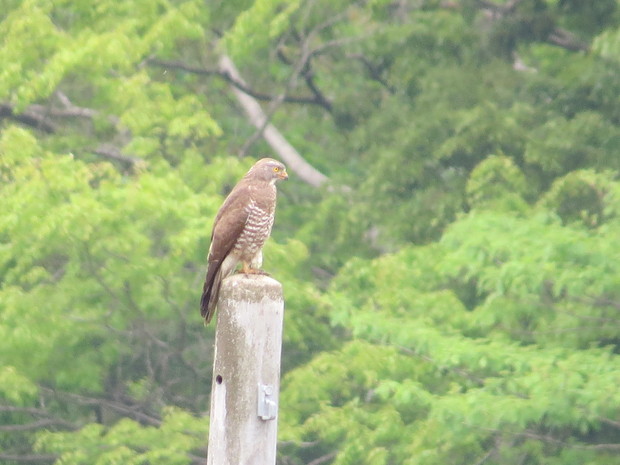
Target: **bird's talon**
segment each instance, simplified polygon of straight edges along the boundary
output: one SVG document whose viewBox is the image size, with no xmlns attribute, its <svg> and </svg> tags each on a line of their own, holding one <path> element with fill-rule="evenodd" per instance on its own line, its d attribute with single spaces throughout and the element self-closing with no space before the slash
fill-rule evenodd
<svg viewBox="0 0 620 465">
<path fill-rule="evenodd" d="M 249 268 L 247 269 L 241 269 L 236 273 L 245 275 L 246 276 L 253 275 L 272 276 L 267 272 L 261 269 L 257 269 Z"/>
<path fill-rule="evenodd" d="M 267 274 L 267 273 L 260 269 L 248 268 L 249 269 L 241 270 L 241 273 L 248 275 L 262 275 Z"/>
</svg>

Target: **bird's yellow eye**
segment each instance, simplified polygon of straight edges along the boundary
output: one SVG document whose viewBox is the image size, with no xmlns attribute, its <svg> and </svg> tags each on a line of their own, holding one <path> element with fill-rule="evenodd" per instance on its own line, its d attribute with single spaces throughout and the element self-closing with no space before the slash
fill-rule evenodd
<svg viewBox="0 0 620 465">
<path fill-rule="evenodd" d="M 275 172 L 277 172 L 281 169 L 278 167 L 274 167 L 273 170 Z"/>
</svg>

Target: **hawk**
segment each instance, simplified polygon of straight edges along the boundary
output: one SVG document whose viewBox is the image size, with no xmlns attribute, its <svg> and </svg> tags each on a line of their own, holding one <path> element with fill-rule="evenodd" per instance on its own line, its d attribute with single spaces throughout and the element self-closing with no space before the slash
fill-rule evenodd
<svg viewBox="0 0 620 465">
<path fill-rule="evenodd" d="M 269 236 L 273 225 L 276 205 L 276 181 L 289 179 L 285 166 L 278 161 L 270 158 L 263 158 L 257 162 L 236 185 L 225 200 L 218 212 L 214 221 L 208 258 L 208 266 L 200 304 L 202 317 L 207 325 L 213 316 L 217 303 L 222 280 L 232 274 L 240 262 L 242 266 L 242 273 L 259 273 L 262 265 L 262 247 Z"/>
</svg>

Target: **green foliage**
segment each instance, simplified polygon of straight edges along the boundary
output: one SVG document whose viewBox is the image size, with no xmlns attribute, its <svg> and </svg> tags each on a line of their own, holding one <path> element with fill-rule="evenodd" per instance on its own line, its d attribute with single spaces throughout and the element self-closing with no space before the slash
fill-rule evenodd
<svg viewBox="0 0 620 465">
<path fill-rule="evenodd" d="M 255 51 L 265 47 L 272 40 L 280 35 L 287 29 L 291 15 L 299 8 L 300 0 L 256 0 L 251 7 L 238 15 L 233 26 L 227 31 L 223 45 L 234 57 L 242 60 Z"/>
<path fill-rule="evenodd" d="M 283 283 L 286 304 L 279 434 L 279 464 L 369 464 L 604 465 L 617 461 L 620 406 L 619 258 L 620 24 L 617 1 L 538 0 L 481 2 L 240 0 L 208 3 L 199 0 L 59 1 L 0 1 L 0 354 L 0 460 L 4 463 L 113 464 L 195 464 L 204 462 L 214 329 L 202 327 L 197 308 L 213 216 L 227 193 L 257 157 L 278 156 L 246 120 L 216 63 L 227 52 L 240 68 L 246 90 L 258 100 L 271 121 L 303 158 L 330 178 L 319 190 L 302 183 L 298 167 L 289 163 L 290 182 L 281 185 L 274 235 L 265 248 L 265 269 Z"/>
<path fill-rule="evenodd" d="M 161 425 L 157 427 L 145 427 L 132 420 L 122 419 L 113 426 L 108 428 L 95 424 L 84 427 L 77 433 L 42 433 L 34 446 L 38 449 L 58 453 L 60 463 L 73 465 L 88 464 L 115 464 L 119 463 L 136 464 L 163 463 L 182 465 L 191 463 L 191 458 L 187 456 L 187 451 L 197 448 L 201 445 L 208 433 L 204 419 L 194 417 L 178 409 L 166 408 L 164 413 Z"/>
<path fill-rule="evenodd" d="M 617 172 L 609 171 L 598 173 L 592 170 L 576 170 L 556 180 L 549 190 L 540 200 L 541 205 L 557 214 L 566 223 L 578 222 L 590 227 L 596 227 L 612 219 L 616 219 L 618 215 L 618 183 L 613 181 L 617 178 Z"/>
<path fill-rule="evenodd" d="M 618 3 L 613 0 L 605 0 L 594 2 L 581 2 L 577 0 L 559 0 L 558 6 L 562 12 L 567 14 L 564 21 L 570 28 L 577 28 L 584 33 L 597 32 L 614 21 L 614 17 L 618 10 Z"/>
<path fill-rule="evenodd" d="M 123 332 L 134 318 L 169 319 L 169 307 L 161 304 L 164 294 L 171 304 L 185 300 L 186 282 L 191 280 L 194 273 L 185 271 L 188 256 L 198 256 L 200 241 L 206 235 L 199 220 L 203 208 L 215 211 L 217 200 L 207 203 L 186 188 L 176 175 L 155 177 L 146 173 L 129 183 L 106 164 L 87 165 L 69 156 L 46 153 L 33 146 L 40 156 L 34 157 L 25 150 L 4 175 L 13 181 L 1 189 L 3 204 L 11 214 L 2 216 L 2 270 L 5 301 L 2 345 L 5 361 L 26 370 L 30 376 L 42 377 L 61 389 L 80 387 L 93 391 L 101 390 L 105 370 L 122 355 L 117 340 L 106 336 L 108 330 Z M 23 129 L 9 129 L 3 134 L 2 147 L 9 149 L 15 141 L 24 139 Z M 73 364 L 63 364 L 67 351 L 75 351 Z M 83 350 L 90 345 L 97 350 Z"/>
<path fill-rule="evenodd" d="M 0 372 L 0 382 L 1 390 L 0 392 L 1 398 L 5 399 L 12 403 L 19 405 L 24 405 L 36 397 L 37 386 L 28 378 L 18 373 L 16 368 L 10 365 L 4 365 Z"/>
<path fill-rule="evenodd" d="M 620 29 L 616 29 L 614 30 L 607 30 L 597 37 L 593 43 L 593 50 L 604 58 L 617 61 L 620 60 Z"/>
<path fill-rule="evenodd" d="M 484 207 L 499 210 L 504 209 L 522 211 L 527 209 L 523 199 L 528 197 L 528 187 L 526 177 L 510 158 L 503 156 L 496 156 L 492 155 L 479 164 L 471 173 L 466 188 L 468 201 L 471 207 L 476 208 Z"/>
<path fill-rule="evenodd" d="M 468 463 L 490 451 L 489 463 L 518 463 L 524 453 L 535 463 L 544 463 L 565 447 L 584 448 L 589 463 L 606 463 L 608 456 L 587 444 L 604 440 L 611 431 L 603 420 L 618 415 L 615 385 L 620 381 L 620 365 L 615 353 L 620 336 L 617 326 L 598 323 L 615 320 L 619 271 L 612 239 L 605 233 L 590 237 L 585 230 L 562 226 L 541 216 L 525 219 L 493 212 L 468 215 L 451 226 L 438 245 L 407 249 L 367 263 L 355 260 L 336 277 L 325 300 L 334 324 L 347 328 L 355 339 L 348 345 L 289 374 L 283 398 L 299 406 L 297 418 L 283 417 L 284 424 L 304 425 L 290 428 L 302 442 L 318 438 L 340 451 L 334 463 L 458 463 Z M 369 455 L 354 454 L 358 444 L 366 444 L 365 450 L 383 450 L 382 462 Z M 563 433 L 543 448 L 533 446 L 555 432 Z M 369 418 L 379 421 L 393 432 L 382 434 Z M 290 397 L 301 391 L 303 399 Z M 573 445 L 563 445 L 569 436 Z"/>
<path fill-rule="evenodd" d="M 525 160 L 530 163 L 541 167 L 544 172 L 554 175 L 560 175 L 584 167 L 590 167 L 601 170 L 607 168 L 618 170 L 620 161 L 615 150 L 620 139 L 620 132 L 616 126 L 607 122 L 599 113 L 583 112 L 568 120 L 562 117 L 550 119 L 537 130 L 532 131 L 525 153 Z M 571 134 L 570 139 L 565 136 Z"/>
</svg>

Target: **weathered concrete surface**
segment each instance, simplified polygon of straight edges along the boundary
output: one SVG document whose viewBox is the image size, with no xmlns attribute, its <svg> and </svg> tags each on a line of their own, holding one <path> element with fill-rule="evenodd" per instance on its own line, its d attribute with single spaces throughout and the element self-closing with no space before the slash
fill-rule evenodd
<svg viewBox="0 0 620 465">
<path fill-rule="evenodd" d="M 281 284 L 272 278 L 262 275 L 248 275 L 236 274 L 224 280 L 221 288 L 218 307 L 213 378 L 208 456 L 207 465 L 276 465 L 277 419 L 263 420 L 258 417 L 257 410 L 258 384 L 274 385 L 275 398 L 277 402 L 279 389 L 283 315 L 284 307 Z"/>
</svg>

